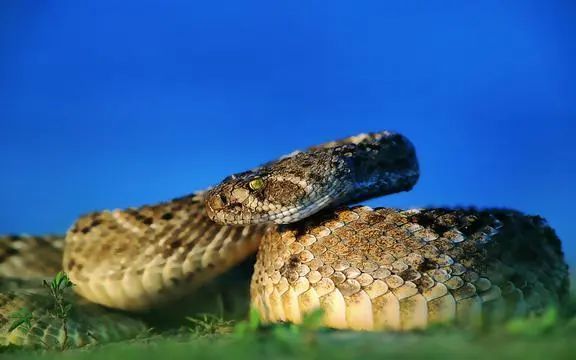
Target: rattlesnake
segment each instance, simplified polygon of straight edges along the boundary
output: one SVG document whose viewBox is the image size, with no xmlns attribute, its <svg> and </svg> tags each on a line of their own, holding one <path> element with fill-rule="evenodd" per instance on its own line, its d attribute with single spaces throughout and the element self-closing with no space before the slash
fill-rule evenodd
<svg viewBox="0 0 576 360">
<path fill-rule="evenodd" d="M 559 240 L 542 218 L 527 216 L 513 210 L 435 209 L 400 210 L 347 205 L 378 196 L 411 189 L 418 180 L 419 170 L 414 147 L 404 136 L 389 131 L 355 136 L 296 152 L 249 171 L 231 176 L 214 188 L 151 206 L 96 212 L 80 217 L 67 233 L 65 238 L 20 236 L 0 238 L 0 275 L 4 277 L 0 295 L 0 344 L 59 343 L 64 335 L 62 327 L 43 312 L 48 300 L 35 288 L 23 289 L 29 281 L 50 275 L 62 267 L 75 285 L 74 289 L 84 300 L 79 300 L 70 319 L 69 340 L 74 345 L 133 337 L 144 329 L 146 325 L 119 314 L 111 314 L 93 303 L 120 310 L 140 312 L 170 303 L 213 279 L 259 249 L 250 290 L 252 306 L 258 310 L 264 322 L 289 321 L 298 323 L 307 312 L 322 308 L 324 325 L 335 328 L 362 330 L 406 330 L 422 328 L 438 323 L 457 323 L 464 326 L 480 326 L 559 305 L 567 293 L 568 275 Z M 35 326 L 28 332 L 18 329 L 8 334 L 9 314 L 22 307 L 36 309 Z"/>
</svg>

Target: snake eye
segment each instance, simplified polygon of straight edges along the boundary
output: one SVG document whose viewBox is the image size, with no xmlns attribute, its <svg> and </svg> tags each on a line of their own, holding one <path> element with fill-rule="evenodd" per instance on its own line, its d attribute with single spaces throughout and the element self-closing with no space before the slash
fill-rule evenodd
<svg viewBox="0 0 576 360">
<path fill-rule="evenodd" d="M 264 182 L 262 178 L 257 178 L 250 181 L 249 184 L 250 189 L 255 190 L 261 189 L 264 185 Z"/>
</svg>

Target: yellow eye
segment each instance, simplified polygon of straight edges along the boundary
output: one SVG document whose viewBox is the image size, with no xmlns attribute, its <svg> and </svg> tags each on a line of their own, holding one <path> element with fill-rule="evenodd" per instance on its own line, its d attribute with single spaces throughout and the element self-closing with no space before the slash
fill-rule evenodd
<svg viewBox="0 0 576 360">
<path fill-rule="evenodd" d="M 257 190 L 263 187 L 264 186 L 264 182 L 261 178 L 257 178 L 249 182 L 249 185 L 250 189 L 255 190 Z"/>
</svg>

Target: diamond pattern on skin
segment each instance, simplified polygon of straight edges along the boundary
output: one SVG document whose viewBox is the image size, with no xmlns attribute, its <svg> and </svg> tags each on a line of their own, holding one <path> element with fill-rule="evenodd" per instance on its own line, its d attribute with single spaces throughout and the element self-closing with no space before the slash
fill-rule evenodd
<svg viewBox="0 0 576 360">
<path fill-rule="evenodd" d="M 456 323 L 465 326 L 479 326 L 523 313 L 541 311 L 545 305 L 560 303 L 565 284 L 566 267 L 563 261 L 558 239 L 550 228 L 536 218 L 509 210 L 440 209 L 403 211 L 381 208 L 356 207 L 339 210 L 321 220 L 311 219 L 285 227 L 279 232 L 269 233 L 261 243 L 251 287 L 254 303 L 268 321 L 280 320 L 299 322 L 305 313 L 319 307 L 324 309 L 326 326 L 362 330 L 377 330 L 384 329 L 405 330 L 421 328 L 437 323 Z M 261 290 L 269 287 L 281 300 L 269 298 Z M 272 263 L 280 266 L 280 273 L 270 273 Z M 302 252 L 307 265 L 302 272 Z M 539 250 L 539 256 L 533 256 L 530 252 Z"/>
</svg>

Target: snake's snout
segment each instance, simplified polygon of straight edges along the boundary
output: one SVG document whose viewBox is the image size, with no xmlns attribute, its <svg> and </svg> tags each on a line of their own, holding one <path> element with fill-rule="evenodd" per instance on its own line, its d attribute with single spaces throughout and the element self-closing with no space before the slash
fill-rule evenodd
<svg viewBox="0 0 576 360">
<path fill-rule="evenodd" d="M 245 209 L 245 205 L 244 202 L 248 199 L 249 195 L 247 190 L 240 188 L 236 188 L 231 190 L 215 188 L 207 194 L 205 201 L 206 207 L 206 212 L 209 218 L 213 221 L 220 224 L 225 224 L 238 223 L 238 219 Z"/>
<path fill-rule="evenodd" d="M 205 201 L 206 208 L 206 212 L 208 216 L 212 221 L 222 224 L 224 220 L 219 215 L 224 208 L 229 204 L 229 200 L 227 196 L 223 194 L 215 194 L 209 193 L 206 198 Z"/>
</svg>

